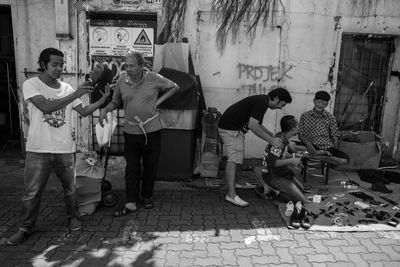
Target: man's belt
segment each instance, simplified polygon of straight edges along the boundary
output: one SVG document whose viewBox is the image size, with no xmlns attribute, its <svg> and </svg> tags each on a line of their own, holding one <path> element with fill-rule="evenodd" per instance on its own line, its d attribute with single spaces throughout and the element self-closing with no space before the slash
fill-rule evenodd
<svg viewBox="0 0 400 267">
<path fill-rule="evenodd" d="M 149 118 L 145 121 L 142 121 L 142 119 L 136 115 L 135 114 L 134 118 L 136 121 L 137 122 L 132 122 L 127 120 L 127 123 L 131 125 L 138 125 L 142 131 L 145 137 L 145 145 L 147 145 L 147 136 L 146 131 L 144 127 L 145 125 L 159 116 L 159 113 L 156 113 L 156 114 Z"/>
</svg>

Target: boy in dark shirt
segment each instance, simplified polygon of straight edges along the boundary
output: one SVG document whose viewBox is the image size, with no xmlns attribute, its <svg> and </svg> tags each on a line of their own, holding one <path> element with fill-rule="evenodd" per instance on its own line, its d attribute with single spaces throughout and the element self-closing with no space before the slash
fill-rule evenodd
<svg viewBox="0 0 400 267">
<path fill-rule="evenodd" d="M 291 115 L 283 116 L 280 122 L 282 132 L 279 133 L 275 136 L 282 139 L 284 146 L 282 149 L 278 149 L 269 144 L 266 147 L 263 158 L 262 173 L 264 184 L 264 193 L 270 192 L 270 187 L 272 187 L 276 193 L 277 190 L 281 196 L 286 198 L 282 200 L 295 202 L 299 201 L 303 203 L 308 202 L 303 194 L 304 188 L 300 181 L 296 178 L 294 173 L 291 168 L 296 167 L 300 164 L 300 158 L 294 154 L 290 155 L 285 153 L 285 148 L 287 147 L 289 151 L 293 151 L 294 153 L 307 150 L 306 148 L 295 144 L 294 142 L 290 142 L 289 139 L 297 134 L 297 125 L 298 123 L 294 116 Z M 286 159 L 285 156 L 292 156 Z"/>
</svg>

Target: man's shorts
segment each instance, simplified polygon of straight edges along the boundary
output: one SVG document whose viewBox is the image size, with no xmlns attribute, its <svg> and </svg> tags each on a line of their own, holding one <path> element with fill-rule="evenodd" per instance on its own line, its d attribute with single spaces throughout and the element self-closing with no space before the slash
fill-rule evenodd
<svg viewBox="0 0 400 267">
<path fill-rule="evenodd" d="M 228 162 L 232 162 L 237 164 L 241 164 L 243 163 L 244 151 L 244 133 L 239 130 L 227 130 L 219 128 L 218 127 L 219 133 L 224 143 L 224 149 L 226 153 Z"/>
</svg>

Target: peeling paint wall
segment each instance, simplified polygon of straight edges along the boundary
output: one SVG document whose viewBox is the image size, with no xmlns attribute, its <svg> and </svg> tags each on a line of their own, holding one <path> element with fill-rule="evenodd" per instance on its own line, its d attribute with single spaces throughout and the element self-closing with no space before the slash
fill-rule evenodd
<svg viewBox="0 0 400 267">
<path fill-rule="evenodd" d="M 268 111 L 264 119 L 264 125 L 273 131 L 279 131 L 279 119 L 286 114 L 294 114 L 299 118 L 300 114 L 312 108 L 312 99 L 316 91 L 322 89 L 331 92 L 333 98 L 329 107 L 332 112 L 333 106 L 341 38 L 342 33 L 386 34 L 396 36 L 396 51 L 392 63 L 392 69 L 398 71 L 400 67 L 399 52 L 400 20 L 400 0 L 281 0 L 285 7 L 285 15 L 280 18 L 280 27 L 274 30 L 258 28 L 256 36 L 252 43 L 244 34 L 234 46 L 228 43 L 223 54 L 217 52 L 216 39 L 217 22 L 211 20 L 211 0 L 200 1 L 188 0 L 185 24 L 185 35 L 189 40 L 195 69 L 201 78 L 207 106 L 215 106 L 222 112 L 231 104 L 249 95 L 268 92 L 272 88 L 278 86 L 286 86 L 293 96 L 294 101 L 282 111 Z M 64 80 L 76 87 L 82 78 L 74 73 L 87 73 L 91 67 L 88 58 L 88 31 L 86 12 L 80 12 L 77 18 L 72 3 L 75 1 L 69 0 L 69 15 L 72 40 L 57 40 L 55 29 L 55 0 L 32 1 L 24 0 L 0 0 L 0 4 L 8 4 L 12 6 L 13 25 L 15 42 L 18 86 L 26 79 L 22 70 L 35 71 L 37 67 L 37 57 L 43 48 L 52 46 L 64 51 L 66 60 L 65 71 L 72 75 L 64 75 Z M 388 77 L 387 90 L 387 98 L 382 135 L 391 142 L 391 147 L 396 147 L 400 134 L 399 104 L 400 100 L 399 81 L 397 77 Z M 89 0 L 83 7 L 89 12 L 157 12 L 157 34 L 162 31 L 162 3 L 149 3 L 145 0 L 133 0 L 128 2 L 137 4 L 123 6 L 112 0 Z M 89 149 L 91 141 L 91 118 L 76 118 L 78 145 L 81 150 Z M 249 132 L 246 141 L 246 149 L 245 154 L 246 158 L 260 157 L 265 143 Z M 335 20 L 335 16 L 340 16 L 340 30 Z"/>
</svg>

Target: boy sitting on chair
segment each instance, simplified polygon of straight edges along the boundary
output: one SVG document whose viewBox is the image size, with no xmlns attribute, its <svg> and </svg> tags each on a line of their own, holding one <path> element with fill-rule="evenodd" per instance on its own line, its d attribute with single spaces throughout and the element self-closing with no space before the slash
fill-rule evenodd
<svg viewBox="0 0 400 267">
<path fill-rule="evenodd" d="M 273 193 L 285 202 L 289 201 L 305 203 L 307 201 L 303 193 L 304 192 L 304 188 L 300 181 L 295 176 L 293 167 L 297 167 L 300 163 L 301 158 L 297 157 L 296 158 L 294 153 L 298 152 L 305 151 L 305 147 L 297 145 L 289 139 L 297 134 L 297 125 L 298 123 L 294 116 L 291 115 L 283 116 L 280 122 L 281 132 L 275 135 L 283 140 L 284 149 L 277 149 L 269 144 L 267 146 L 264 153 L 262 166 L 261 170 L 255 170 L 255 174 L 259 177 L 262 176 L 262 180 L 259 181 L 264 185 L 264 189 L 260 187 L 256 189 L 257 194 L 269 195 Z M 285 153 L 285 147 L 294 154 Z M 290 156 L 287 158 L 284 156 Z"/>
</svg>

